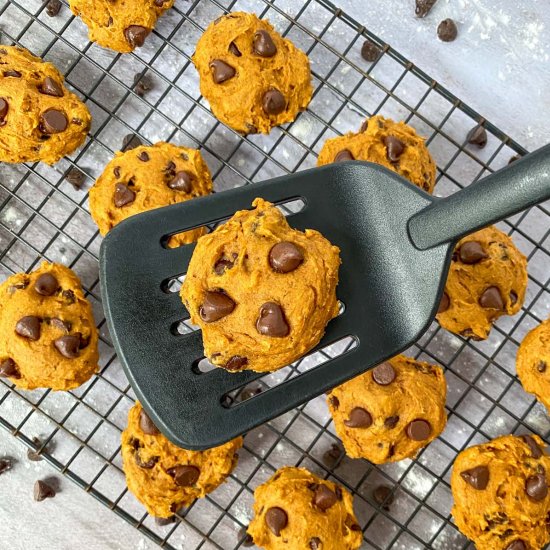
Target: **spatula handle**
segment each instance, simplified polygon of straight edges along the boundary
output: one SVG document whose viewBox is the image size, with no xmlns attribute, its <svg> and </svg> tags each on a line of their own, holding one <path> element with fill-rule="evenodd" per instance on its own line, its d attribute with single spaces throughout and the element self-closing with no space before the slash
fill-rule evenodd
<svg viewBox="0 0 550 550">
<path fill-rule="evenodd" d="M 550 199 L 550 144 L 549 144 L 491 175 L 446 198 L 438 199 L 410 219 L 409 224 L 409 234 L 414 244 L 420 249 L 426 249 L 458 239 L 481 228 L 496 222 L 534 205 Z"/>
</svg>

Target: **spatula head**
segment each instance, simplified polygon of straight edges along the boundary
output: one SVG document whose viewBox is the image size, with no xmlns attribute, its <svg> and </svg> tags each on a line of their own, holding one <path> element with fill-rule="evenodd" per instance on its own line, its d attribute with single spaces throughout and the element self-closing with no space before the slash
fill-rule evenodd
<svg viewBox="0 0 550 550">
<path fill-rule="evenodd" d="M 442 245 L 426 251 L 417 250 L 408 236 L 407 223 L 411 216 L 428 205 L 434 199 L 391 171 L 377 165 L 357 161 L 331 165 L 189 201 L 129 218 L 110 231 L 101 246 L 101 285 L 107 320 L 115 347 L 136 395 L 161 431 L 177 445 L 190 449 L 204 449 L 219 445 L 353 377 L 407 348 L 426 330 L 437 310 L 453 244 Z M 189 316 L 177 293 L 165 292 L 166 281 L 185 273 L 195 245 L 171 249 L 163 246 L 169 235 L 229 218 L 238 210 L 249 208 L 257 196 L 278 204 L 300 198 L 306 207 L 288 218 L 290 225 L 298 229 L 315 228 L 341 249 L 340 282 L 336 292 L 344 307 L 343 314 L 330 322 L 317 350 L 350 335 L 357 344 L 345 353 L 235 406 L 224 406 L 224 395 L 262 375 L 250 372 L 231 374 L 219 368 L 203 373 L 195 366 L 203 356 L 201 333 L 175 334 L 172 326 Z"/>
</svg>

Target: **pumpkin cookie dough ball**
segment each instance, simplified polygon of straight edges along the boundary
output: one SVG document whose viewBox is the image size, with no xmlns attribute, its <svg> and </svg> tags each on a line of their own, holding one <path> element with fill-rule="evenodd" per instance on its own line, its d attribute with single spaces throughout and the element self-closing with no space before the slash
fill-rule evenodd
<svg viewBox="0 0 550 550">
<path fill-rule="evenodd" d="M 209 170 L 199 151 L 163 142 L 150 146 L 142 146 L 123 152 L 117 152 L 114 158 L 106 167 L 89 192 L 91 214 L 103 235 L 124 219 L 148 210 L 189 200 L 212 192 L 212 182 Z M 204 233 L 204 228 L 198 228 L 171 237 L 167 243 L 170 248 L 194 241 Z"/>
<path fill-rule="evenodd" d="M 245 369 L 263 372 L 276 370 L 294 361 L 309 351 L 321 340 L 327 323 L 338 314 L 336 287 L 338 281 L 339 249 L 314 230 L 299 231 L 290 228 L 284 216 L 273 204 L 257 198 L 253 203 L 254 209 L 237 212 L 231 219 L 211 233 L 200 238 L 194 251 L 181 292 L 182 299 L 189 312 L 191 321 L 201 327 L 205 354 L 213 364 L 234 372 Z"/>
<path fill-rule="evenodd" d="M 294 120 L 299 112 L 306 108 L 312 96 L 311 78 L 308 57 L 288 40 L 279 35 L 269 22 L 259 19 L 255 14 L 236 12 L 221 17 L 210 24 L 198 42 L 193 61 L 200 75 L 200 91 L 209 102 L 213 113 L 221 122 L 244 134 L 255 133 L 268 133 L 274 127 Z"/>
<path fill-rule="evenodd" d="M 329 139 L 325 142 L 319 156 L 317 164 L 320 166 L 340 161 L 357 160 L 367 161 L 380 164 L 392 170 L 427 192 L 432 193 L 435 185 L 436 173 L 436 166 L 425 144 L 424 138 L 420 137 L 413 128 L 402 122 L 398 122 L 379 116 L 374 116 L 364 122 L 358 134 L 351 132 L 343 136 Z"/>
<path fill-rule="evenodd" d="M 454 502 L 452 512 L 456 525 L 463 534 L 475 543 L 477 550 L 541 550 L 550 540 L 547 521 L 550 513 L 550 495 L 548 491 L 548 477 L 550 473 L 550 457 L 543 452 L 543 441 L 537 436 L 515 436 L 509 435 L 497 438 L 487 443 L 471 447 L 460 453 L 454 463 L 451 479 L 451 486 Z"/>
<path fill-rule="evenodd" d="M 550 410 L 550 318 L 536 327 L 527 334 L 520 345 L 517 356 L 517 374 L 526 392 L 532 393 L 543 403 L 548 410 Z"/>
<path fill-rule="evenodd" d="M 352 497 L 348 491 L 334 483 L 317 477 L 304 468 L 286 467 L 280 469 L 266 482 L 258 487 L 254 493 L 254 517 L 247 530 L 257 546 L 269 550 L 313 549 L 320 550 L 353 550 L 359 548 L 362 542 L 362 532 L 354 515 Z"/>
<path fill-rule="evenodd" d="M 55 390 L 67 390 L 75 388 L 87 381 L 98 370 L 98 338 L 90 303 L 85 298 L 78 279 L 70 269 L 62 265 L 43 262 L 37 270 L 29 274 L 19 273 L 8 278 L 0 287 L 0 377 L 9 378 L 17 387 L 25 389 L 48 388 Z"/>
<path fill-rule="evenodd" d="M 81 17 L 88 28 L 90 41 L 96 42 L 101 46 L 123 53 L 130 52 L 144 44 L 145 40 L 154 27 L 158 18 L 168 9 L 173 6 L 175 0 L 69 0 L 70 8 L 75 15 Z"/>
<path fill-rule="evenodd" d="M 454 333 L 480 340 L 487 338 L 495 320 L 504 314 L 513 315 L 520 310 L 524 300 L 527 283 L 527 259 L 515 246 L 511 238 L 494 226 L 490 226 L 471 234 L 459 241 L 454 251 L 444 292 L 436 318 L 442 327 Z"/>
<path fill-rule="evenodd" d="M 183 507 L 191 504 L 195 499 L 203 497 L 221 485 L 234 468 L 238 459 L 237 451 L 242 446 L 243 440 L 240 436 L 218 447 L 202 451 L 191 451 L 177 447 L 161 434 L 137 401 L 129 411 L 127 428 L 122 433 L 121 448 L 123 467 L 129 489 L 146 508 L 150 514 L 159 517 L 169 517 Z"/>
<path fill-rule="evenodd" d="M 342 440 L 347 455 L 353 458 L 365 458 L 374 463 L 379 464 L 415 457 L 418 451 L 441 434 L 446 424 L 445 402 L 446 398 L 446 384 L 443 372 L 440 367 L 399 355 L 333 389 L 328 395 L 327 400 L 337 433 Z"/>
<path fill-rule="evenodd" d="M 73 152 L 84 142 L 91 123 L 91 117 L 87 108 L 76 95 L 68 91 L 64 85 L 64 78 L 53 64 L 43 61 L 26 50 L 20 47 L 0 45 L 0 161 L 10 163 L 32 162 L 41 161 L 51 165 L 61 158 Z"/>
</svg>

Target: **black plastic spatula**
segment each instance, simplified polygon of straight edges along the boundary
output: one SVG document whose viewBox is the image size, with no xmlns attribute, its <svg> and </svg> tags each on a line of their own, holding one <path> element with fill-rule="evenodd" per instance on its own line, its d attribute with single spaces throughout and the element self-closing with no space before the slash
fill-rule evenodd
<svg viewBox="0 0 550 550">
<path fill-rule="evenodd" d="M 429 196 L 389 170 L 371 163 L 353 162 L 334 164 L 163 208 L 129 218 L 110 231 L 101 247 L 101 285 L 107 319 L 115 347 L 139 400 L 162 432 L 177 445 L 190 449 L 203 449 L 221 444 L 351 378 L 407 348 L 426 330 L 436 313 L 455 241 L 464 235 L 550 198 L 550 145 L 447 198 L 439 199 Z M 302 211 L 287 218 L 293 228 L 315 228 L 341 249 L 342 264 L 337 295 L 346 307 L 342 315 L 330 322 L 319 348 L 351 335 L 358 344 L 351 350 L 231 408 L 222 405 L 224 395 L 261 375 L 250 372 L 231 374 L 220 368 L 202 374 L 196 364 L 203 356 L 200 331 L 184 335 L 174 334 L 173 326 L 188 315 L 177 293 L 165 293 L 165 281 L 185 273 L 195 245 L 165 249 L 166 236 L 228 218 L 238 210 L 248 208 L 257 196 L 278 204 L 300 197 L 306 205 Z"/>
</svg>

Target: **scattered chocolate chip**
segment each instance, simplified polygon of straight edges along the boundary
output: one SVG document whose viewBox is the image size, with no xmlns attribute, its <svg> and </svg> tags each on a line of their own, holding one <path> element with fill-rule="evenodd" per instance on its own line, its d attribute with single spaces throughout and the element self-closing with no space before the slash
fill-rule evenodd
<svg viewBox="0 0 550 550">
<path fill-rule="evenodd" d="M 150 159 L 149 155 L 146 151 L 142 151 L 138 156 L 138 159 L 143 162 L 148 162 Z"/>
<path fill-rule="evenodd" d="M 152 87 L 152 82 L 151 78 L 147 75 L 142 75 L 138 73 L 134 77 L 133 88 L 136 93 L 139 97 L 143 97 L 147 91 L 151 90 L 153 86 Z"/>
<path fill-rule="evenodd" d="M 437 0 L 416 0 L 416 4 L 415 11 L 416 17 L 420 18 L 424 18 L 430 11 L 435 4 Z"/>
<path fill-rule="evenodd" d="M 67 358 L 74 358 L 78 357 L 80 348 L 80 335 L 75 334 L 73 335 L 68 335 L 58 338 L 54 341 L 54 345 L 60 354 Z"/>
<path fill-rule="evenodd" d="M 34 500 L 38 502 L 42 501 L 46 499 L 55 497 L 56 493 L 54 489 L 46 482 L 41 480 L 37 480 L 34 485 L 34 490 L 33 492 Z"/>
<path fill-rule="evenodd" d="M 461 472 L 460 475 L 470 486 L 477 490 L 483 490 L 487 487 L 489 480 L 489 470 L 487 466 L 481 465 L 465 471 Z"/>
<path fill-rule="evenodd" d="M 324 512 L 330 508 L 336 503 L 338 499 L 336 494 L 330 488 L 323 484 L 319 484 L 316 489 L 313 500 L 313 504 L 319 509 Z"/>
<path fill-rule="evenodd" d="M 0 361 L 0 377 L 7 378 L 7 377 L 11 378 L 20 379 L 20 374 L 16 364 L 10 357 Z"/>
<path fill-rule="evenodd" d="M 379 485 L 373 489 L 372 496 L 375 502 L 385 510 L 388 511 L 390 507 L 394 500 L 394 496 L 391 487 L 384 485 Z"/>
<path fill-rule="evenodd" d="M 385 386 L 391 384 L 395 380 L 396 376 L 395 370 L 392 365 L 388 362 L 384 362 L 377 366 L 372 370 L 372 376 L 374 381 L 381 386 Z"/>
<path fill-rule="evenodd" d="M 335 396 L 330 396 L 329 399 L 330 404 L 334 407 L 333 408 L 337 410 L 339 407 L 339 399 Z"/>
<path fill-rule="evenodd" d="M 515 305 L 516 304 L 518 300 L 518 296 L 516 292 L 512 290 L 509 295 L 510 299 L 511 305 Z"/>
<path fill-rule="evenodd" d="M 481 296 L 479 300 L 480 305 L 485 308 L 496 309 L 500 311 L 504 311 L 504 302 L 501 295 L 500 290 L 495 286 L 491 286 L 486 289 Z"/>
<path fill-rule="evenodd" d="M 450 306 L 450 300 L 448 294 L 444 292 L 441 299 L 438 309 L 437 314 L 442 313 L 448 310 Z"/>
<path fill-rule="evenodd" d="M 203 303 L 199 311 L 200 316 L 203 321 L 209 323 L 217 321 L 230 314 L 234 309 L 236 304 L 228 295 L 221 291 L 206 291 L 204 298 Z"/>
<path fill-rule="evenodd" d="M 59 12 L 61 8 L 61 4 L 60 0 L 48 0 L 47 3 L 46 8 L 46 12 L 49 17 L 55 17 Z"/>
<path fill-rule="evenodd" d="M 64 94 L 62 86 L 56 81 L 50 77 L 46 77 L 40 88 L 40 93 L 56 97 L 63 97 Z"/>
<path fill-rule="evenodd" d="M 372 416 L 368 411 L 363 408 L 359 407 L 354 407 L 351 411 L 348 419 L 344 421 L 345 425 L 350 428 L 367 428 L 371 426 L 373 422 Z"/>
<path fill-rule="evenodd" d="M 29 284 L 28 280 L 25 280 L 25 281 L 11 285 L 10 286 L 8 289 L 10 293 L 11 294 L 15 292 L 17 290 L 25 289 L 28 285 Z"/>
<path fill-rule="evenodd" d="M 343 149 L 336 154 L 334 158 L 334 162 L 342 162 L 355 160 L 355 159 L 352 153 L 347 149 Z"/>
<path fill-rule="evenodd" d="M 225 271 L 230 269 L 234 266 L 234 262 L 237 257 L 237 253 L 233 253 L 233 259 L 228 258 L 225 254 L 218 259 L 214 265 L 214 272 L 218 275 L 222 275 Z"/>
<path fill-rule="evenodd" d="M 448 18 L 442 21 L 441 21 L 437 28 L 437 35 L 440 40 L 444 42 L 451 42 L 455 40 L 458 34 L 458 30 L 455 22 L 452 19 Z"/>
<path fill-rule="evenodd" d="M 143 469 L 152 469 L 156 465 L 159 460 L 159 456 L 154 456 L 150 458 L 147 462 L 143 462 L 138 448 L 136 450 L 134 454 L 134 458 L 137 465 L 139 467 Z"/>
<path fill-rule="evenodd" d="M 239 530 L 237 537 L 240 542 L 241 540 L 241 546 L 244 547 L 250 547 L 254 545 L 254 543 L 253 539 L 251 535 L 247 533 L 247 528 L 248 527 L 244 526 Z"/>
<path fill-rule="evenodd" d="M 406 429 L 407 436 L 411 439 L 415 441 L 425 441 L 430 437 L 432 430 L 430 423 L 428 421 L 421 419 L 416 419 L 409 423 Z"/>
<path fill-rule="evenodd" d="M 309 546 L 310 550 L 320 550 L 322 549 L 321 544 L 321 539 L 318 537 L 314 537 L 309 540 Z"/>
<path fill-rule="evenodd" d="M 265 517 L 265 521 L 267 526 L 270 530 L 275 536 L 279 537 L 282 529 L 286 527 L 288 522 L 288 518 L 286 512 L 282 509 L 278 507 L 272 507 L 267 510 Z"/>
<path fill-rule="evenodd" d="M 159 517 L 155 517 L 155 521 L 156 525 L 161 527 L 169 525 L 175 523 L 176 519 L 177 518 L 173 515 L 167 518 Z"/>
<path fill-rule="evenodd" d="M 40 338 L 41 326 L 41 318 L 34 316 L 23 316 L 17 323 L 15 329 L 16 333 L 23 337 L 27 338 L 30 340 L 36 341 Z"/>
<path fill-rule="evenodd" d="M 11 458 L 1 458 L 0 461 L 0 475 L 6 472 L 11 469 L 12 469 L 14 462 Z"/>
<path fill-rule="evenodd" d="M 521 157 L 520 155 L 516 154 L 509 159 L 508 164 L 508 165 L 511 164 L 516 161 L 520 159 Z"/>
<path fill-rule="evenodd" d="M 42 461 L 43 459 L 41 455 L 37 452 L 32 449 L 28 448 L 30 449 L 27 449 L 27 456 L 28 460 L 35 462 Z M 41 442 L 38 438 L 34 437 L 33 436 L 33 441 L 37 447 L 39 447 L 43 444 Z"/>
<path fill-rule="evenodd" d="M 249 385 L 242 389 L 239 395 L 239 400 L 242 402 L 262 393 L 263 390 L 261 386 L 257 384 Z"/>
<path fill-rule="evenodd" d="M 144 144 L 139 137 L 135 134 L 127 134 L 123 139 L 121 150 L 124 152 L 135 148 Z"/>
<path fill-rule="evenodd" d="M 56 278 L 50 273 L 45 273 L 40 275 L 36 281 L 34 287 L 36 292 L 41 295 L 46 296 L 50 296 L 54 294 L 57 290 L 59 288 L 59 284 Z"/>
<path fill-rule="evenodd" d="M 361 57 L 368 62 L 373 62 L 377 60 L 381 53 L 380 48 L 376 44 L 371 41 L 367 39 L 364 42 L 361 48 Z"/>
<path fill-rule="evenodd" d="M 121 174 L 120 170 L 120 166 L 116 166 L 113 170 L 113 173 L 116 178 L 120 178 Z"/>
<path fill-rule="evenodd" d="M 130 204 L 134 202 L 136 197 L 136 193 L 130 189 L 126 184 L 121 183 L 117 183 L 115 188 L 114 199 L 114 203 L 117 208 L 120 208 L 126 205 Z"/>
<path fill-rule="evenodd" d="M 527 478 L 525 485 L 525 490 L 528 496 L 535 501 L 539 502 L 545 499 L 548 493 L 548 486 L 546 480 L 545 474 L 537 474 Z"/>
<path fill-rule="evenodd" d="M 258 130 L 256 126 L 252 124 L 248 123 L 245 123 L 247 128 L 247 130 L 246 135 L 251 134 L 257 134 L 258 132 Z"/>
<path fill-rule="evenodd" d="M 536 459 L 540 458 L 543 454 L 542 450 L 541 449 L 534 438 L 532 436 L 528 435 L 522 435 L 521 438 L 531 450 L 532 457 Z"/>
<path fill-rule="evenodd" d="M 51 326 L 63 332 L 68 334 L 70 332 L 72 325 L 70 322 L 61 320 L 62 319 L 56 318 L 53 318 L 44 320 Z"/>
<path fill-rule="evenodd" d="M 3 98 L 0 98 L 0 123 L 4 121 L 6 117 L 9 110 L 9 105 L 7 101 Z"/>
<path fill-rule="evenodd" d="M 241 369 L 248 364 L 248 358 L 236 355 L 230 358 L 227 362 L 224 367 L 227 370 L 232 371 L 237 371 Z"/>
<path fill-rule="evenodd" d="M 5 77 L 20 78 L 22 75 L 22 73 L 16 70 L 8 70 L 3 72 L 3 76 Z"/>
<path fill-rule="evenodd" d="M 547 363 L 545 361 L 539 360 L 536 366 L 536 368 L 539 373 L 543 373 L 546 371 L 547 367 Z"/>
<path fill-rule="evenodd" d="M 85 174 L 75 166 L 72 166 L 65 175 L 65 179 L 72 185 L 75 190 L 80 190 L 85 180 Z"/>
<path fill-rule="evenodd" d="M 142 26 L 136 25 L 131 25 L 125 29 L 124 34 L 127 41 L 132 48 L 139 47 L 143 46 L 144 42 L 150 31 L 150 30 Z"/>
<path fill-rule="evenodd" d="M 254 34 L 253 45 L 253 49 L 256 54 L 262 57 L 270 58 L 274 56 L 277 52 L 277 48 L 270 35 L 267 31 L 263 30 L 259 30 Z"/>
<path fill-rule="evenodd" d="M 477 145 L 480 149 L 485 147 L 488 140 L 487 133 L 484 127 L 479 125 L 471 129 L 467 135 L 467 142 L 470 144 Z"/>
<path fill-rule="evenodd" d="M 300 266 L 304 259 L 303 253 L 301 251 L 294 243 L 287 241 L 283 241 L 274 245 L 269 252 L 269 262 L 272 269 L 278 273 L 288 273 L 293 271 Z"/>
<path fill-rule="evenodd" d="M 475 241 L 469 241 L 463 244 L 462 244 L 459 250 L 459 256 L 461 261 L 466 264 L 475 264 L 488 257 L 482 246 L 479 242 Z"/>
<path fill-rule="evenodd" d="M 273 302 L 265 302 L 260 308 L 259 315 L 256 324 L 257 331 L 261 334 L 272 337 L 284 337 L 288 335 L 290 331 L 290 329 L 281 306 Z"/>
<path fill-rule="evenodd" d="M 399 159 L 405 148 L 405 144 L 401 140 L 394 136 L 386 136 L 383 138 L 383 142 L 387 149 L 387 156 L 390 161 L 394 163 L 399 161 Z"/>
<path fill-rule="evenodd" d="M 388 417 L 387 417 L 384 422 L 384 426 L 388 429 L 394 429 L 399 421 L 400 417 L 396 415 Z"/>
<path fill-rule="evenodd" d="M 143 432 L 148 435 L 157 435 L 161 433 L 146 412 L 142 409 L 140 413 L 140 417 L 139 421 L 140 427 Z"/>
<path fill-rule="evenodd" d="M 212 73 L 213 79 L 216 84 L 220 84 L 234 77 L 236 73 L 235 69 L 224 61 L 220 59 L 215 59 L 210 62 L 209 66 Z"/>
<path fill-rule="evenodd" d="M 231 53 L 237 57 L 241 57 L 242 55 L 240 51 L 236 45 L 234 41 L 232 41 L 229 45 L 228 49 L 230 53 Z"/>
<path fill-rule="evenodd" d="M 68 303 L 72 304 L 73 303 L 76 301 L 75 295 L 73 291 L 69 289 L 70 290 L 66 290 L 62 291 L 62 297 L 68 301 Z"/>
<path fill-rule="evenodd" d="M 277 115 L 283 112 L 286 108 L 286 101 L 283 95 L 279 90 L 275 89 L 271 89 L 266 92 L 263 97 L 262 103 L 263 109 L 267 115 Z"/>
<path fill-rule="evenodd" d="M 173 178 L 168 184 L 169 188 L 177 191 L 181 191 L 186 193 L 190 193 L 192 189 L 192 181 L 193 175 L 187 171 L 183 170 L 176 173 Z"/>
<path fill-rule="evenodd" d="M 523 540 L 517 539 L 509 544 L 504 550 L 527 550 L 527 547 Z"/>
<path fill-rule="evenodd" d="M 337 462 L 343 454 L 343 449 L 337 444 L 333 443 L 329 449 L 323 454 L 323 460 L 326 465 L 332 468 Z"/>
<path fill-rule="evenodd" d="M 52 108 L 48 110 L 41 114 L 40 128 L 43 133 L 49 135 L 59 133 L 65 131 L 68 125 L 68 120 L 64 112 Z"/>
<path fill-rule="evenodd" d="M 200 471 L 197 467 L 190 465 L 178 465 L 167 470 L 167 472 L 170 476 L 174 478 L 174 481 L 177 486 L 185 487 L 189 487 L 194 485 L 198 480 L 200 476 Z"/>
</svg>

